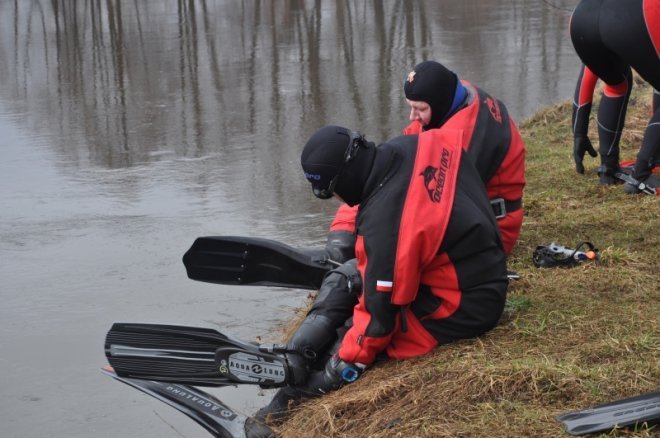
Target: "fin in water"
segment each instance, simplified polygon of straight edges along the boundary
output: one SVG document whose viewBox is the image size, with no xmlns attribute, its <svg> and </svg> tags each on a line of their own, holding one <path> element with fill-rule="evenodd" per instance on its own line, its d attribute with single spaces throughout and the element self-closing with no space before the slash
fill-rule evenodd
<svg viewBox="0 0 660 438">
<path fill-rule="evenodd" d="M 607 431 L 616 428 L 638 425 L 645 423 L 650 424 L 660 421 L 660 390 L 638 396 L 586 409 L 560 415 L 557 419 L 564 424 L 567 432 L 574 436 Z"/>
<path fill-rule="evenodd" d="M 182 258 L 188 277 L 194 280 L 219 284 L 240 285 L 254 285 L 311 289 L 318 289 L 326 273 L 336 265 L 323 250 L 313 251 L 303 251 L 273 240 L 258 238 L 227 236 L 198 237 Z"/>
<path fill-rule="evenodd" d="M 143 392 L 173 407 L 188 416 L 215 436 L 225 438 L 245 437 L 245 426 L 248 417 L 238 413 L 216 398 L 209 394 L 191 386 L 165 382 L 152 381 L 118 376 L 110 365 L 101 369 L 102 373 Z"/>
<path fill-rule="evenodd" d="M 220 386 L 240 384 L 256 384 L 266 387 L 274 387 L 285 386 L 303 371 L 296 371 L 299 367 L 292 367 L 284 354 L 284 347 L 269 345 L 260 346 L 242 341 L 209 328 L 169 325 L 134 323 L 114 323 L 106 336 L 105 345 L 106 357 L 118 376 L 176 383 L 198 386 Z"/>
</svg>

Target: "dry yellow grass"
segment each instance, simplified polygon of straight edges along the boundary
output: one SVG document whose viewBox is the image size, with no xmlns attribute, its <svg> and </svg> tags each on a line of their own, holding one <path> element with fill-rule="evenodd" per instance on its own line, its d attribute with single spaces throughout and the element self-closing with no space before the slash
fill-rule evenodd
<svg viewBox="0 0 660 438">
<path fill-rule="evenodd" d="M 287 422 L 276 429 L 283 437 L 556 437 L 566 435 L 556 419 L 557 414 L 660 389 L 660 313 L 658 220 L 660 205 L 655 197 L 625 195 L 621 186 L 601 187 L 594 172 L 599 160 L 585 157 L 586 175 L 574 173 L 570 127 L 571 108 L 568 102 L 541 111 L 520 125 L 528 149 L 524 229 L 510 262 L 510 268 L 519 272 L 523 278 L 511 284 L 506 313 L 497 328 L 481 338 L 438 348 L 432 354 L 412 360 L 384 363 L 370 369 L 358 382 L 296 408 Z M 530 259 L 536 245 L 556 242 L 570 246 L 587 239 L 601 249 L 601 262 L 572 269 L 536 269 Z M 622 159 L 634 159 L 650 114 L 650 88 L 638 82 L 632 94 L 622 146 Z M 617 430 L 606 436 L 660 436 L 658 429 Z M 595 123 L 592 119 L 592 142 L 597 143 Z"/>
</svg>

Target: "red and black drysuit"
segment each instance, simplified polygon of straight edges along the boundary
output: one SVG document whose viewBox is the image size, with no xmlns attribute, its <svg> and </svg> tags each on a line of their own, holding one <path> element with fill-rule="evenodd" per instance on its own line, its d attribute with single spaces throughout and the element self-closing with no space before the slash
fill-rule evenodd
<svg viewBox="0 0 660 438">
<path fill-rule="evenodd" d="M 464 105 L 447 120 L 438 130 L 460 131 L 461 142 L 475 166 L 486 188 L 493 210 L 498 217 L 497 224 L 500 230 L 505 251 L 507 255 L 511 252 L 520 234 L 523 218 L 522 199 L 525 182 L 525 150 L 524 143 L 513 120 L 509 115 L 505 105 L 482 90 L 465 81 L 461 81 L 470 96 Z M 356 209 L 343 205 L 338 211 L 330 227 L 330 231 L 354 231 Z M 422 125 L 416 121 L 404 129 L 404 134 L 418 134 L 422 132 Z"/>
<path fill-rule="evenodd" d="M 474 165 L 463 151 L 467 137 L 462 130 L 430 130 L 417 136 L 400 136 L 376 147 L 375 163 L 367 180 L 355 222 L 357 263 L 362 279 L 362 292 L 353 311 L 352 325 L 345 334 L 338 352 L 340 358 L 347 362 L 371 365 L 378 353 L 385 352 L 389 358 L 402 359 L 425 354 L 437 345 L 480 335 L 495 326 L 503 311 L 507 286 L 506 258 L 497 226 L 483 183 Z M 327 312 L 322 304 L 315 312 Z"/>
<path fill-rule="evenodd" d="M 589 119 L 595 86 L 599 78 L 605 82 L 604 90 L 598 112 L 599 149 L 602 167 L 598 172 L 613 176 L 619 167 L 619 143 L 624 125 L 628 101 L 633 83 L 631 67 L 654 88 L 653 114 L 646 129 L 633 174 L 635 178 L 642 180 L 649 176 L 654 165 L 658 159 L 660 144 L 660 61 L 660 0 L 581 0 L 572 14 L 569 26 L 571 39 L 578 55 L 584 64 L 581 68 L 575 91 L 573 106 L 573 130 L 577 148 L 581 148 L 580 155 L 584 155 L 586 146 L 579 143 L 587 139 Z M 580 168 L 582 156 L 575 159 Z"/>
</svg>

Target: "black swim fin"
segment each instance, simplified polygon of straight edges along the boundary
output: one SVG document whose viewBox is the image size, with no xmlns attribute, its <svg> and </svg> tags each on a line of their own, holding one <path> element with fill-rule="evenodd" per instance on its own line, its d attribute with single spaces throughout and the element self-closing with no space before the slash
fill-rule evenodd
<svg viewBox="0 0 660 438">
<path fill-rule="evenodd" d="M 655 423 L 660 421 L 660 391 L 657 391 L 586 409 L 560 415 L 556 418 L 565 425 L 566 431 L 572 435 L 579 435 L 607 431 L 615 428 L 638 425 Z"/>
<path fill-rule="evenodd" d="M 326 273 L 339 264 L 330 260 L 326 252 L 322 250 L 304 251 L 270 239 L 233 236 L 198 237 L 182 258 L 188 277 L 194 280 L 219 284 L 240 285 L 254 285 L 310 289 L 318 289 Z"/>
<path fill-rule="evenodd" d="M 245 424 L 248 419 L 245 415 L 238 413 L 216 398 L 199 389 L 186 385 L 122 377 L 116 374 L 112 367 L 107 366 L 101 369 L 102 373 L 139 390 L 173 407 L 188 416 L 216 437 L 231 438 L 245 437 Z M 262 424 L 263 429 L 268 427 Z"/>
<path fill-rule="evenodd" d="M 297 356 L 281 354 L 286 352 L 284 347 L 270 344 L 260 346 L 242 341 L 209 328 L 153 324 L 131 323 L 115 323 L 108 332 L 105 342 L 105 353 L 109 363 L 120 377 L 138 378 L 200 386 L 219 386 L 241 384 L 256 384 L 266 387 L 279 387 L 299 380 L 306 372 L 302 358 L 299 364 L 290 363 Z"/>
</svg>

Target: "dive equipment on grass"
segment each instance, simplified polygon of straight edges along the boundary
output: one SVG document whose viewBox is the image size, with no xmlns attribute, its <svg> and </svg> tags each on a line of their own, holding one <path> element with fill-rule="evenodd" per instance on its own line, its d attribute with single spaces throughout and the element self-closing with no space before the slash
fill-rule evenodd
<svg viewBox="0 0 660 438">
<path fill-rule="evenodd" d="M 239 414 L 213 396 L 199 389 L 187 385 L 122 377 L 116 374 L 112 367 L 107 366 L 101 369 L 102 373 L 143 392 L 173 407 L 188 416 L 215 436 L 225 438 L 236 438 L 245 437 L 245 424 L 248 419 L 245 415 Z"/>
<path fill-rule="evenodd" d="M 209 328 L 153 324 L 131 323 L 115 323 L 107 334 L 105 342 L 105 355 L 118 376 L 170 382 L 199 386 L 219 386 L 241 384 L 256 384 L 266 387 L 276 387 L 299 383 L 307 376 L 306 364 L 302 356 L 287 352 L 284 346 L 271 344 L 259 345 L 247 343 Z"/>
<path fill-rule="evenodd" d="M 586 409 L 563 414 L 556 418 L 563 423 L 568 433 L 572 435 L 581 435 L 608 431 L 615 428 L 638 425 L 645 423 L 650 424 L 660 422 L 660 390 L 645 394 Z"/>
<path fill-rule="evenodd" d="M 536 247 L 532 257 L 534 265 L 539 268 L 554 267 L 566 267 L 564 268 L 574 267 L 585 261 L 595 261 L 599 259 L 598 250 L 592 243 L 584 241 L 578 243 L 575 249 L 568 248 L 553 242 L 548 245 L 540 245 Z M 586 250 L 580 250 L 585 246 Z"/>
</svg>

